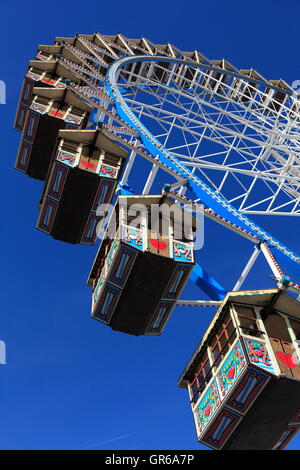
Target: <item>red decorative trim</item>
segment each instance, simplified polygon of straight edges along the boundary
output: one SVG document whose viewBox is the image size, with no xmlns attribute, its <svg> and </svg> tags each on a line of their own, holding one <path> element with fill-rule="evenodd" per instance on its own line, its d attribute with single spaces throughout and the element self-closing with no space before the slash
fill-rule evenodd
<svg viewBox="0 0 300 470">
<path fill-rule="evenodd" d="M 220 412 L 215 419 L 204 436 L 204 437 L 199 441 L 216 449 L 221 449 L 224 445 L 226 441 L 229 437 L 242 418 L 242 416 L 234 412 L 228 410 L 225 408 L 220 411 Z M 218 432 L 218 428 L 224 421 L 225 418 L 227 420 L 227 424 L 221 433 L 219 438 L 213 437 L 214 434 Z"/>
</svg>

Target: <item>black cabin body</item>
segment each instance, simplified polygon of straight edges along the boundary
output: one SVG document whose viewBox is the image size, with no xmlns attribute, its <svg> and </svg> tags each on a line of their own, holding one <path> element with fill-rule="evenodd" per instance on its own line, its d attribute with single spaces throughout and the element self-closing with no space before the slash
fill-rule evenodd
<svg viewBox="0 0 300 470">
<path fill-rule="evenodd" d="M 298 340 L 300 336 L 300 303 L 291 296 L 278 289 L 267 290 L 232 292 L 226 296 L 178 382 L 180 387 L 188 388 L 198 441 L 214 449 L 233 450 L 258 450 L 283 449 L 298 431 L 300 427 L 300 351 Z"/>
</svg>

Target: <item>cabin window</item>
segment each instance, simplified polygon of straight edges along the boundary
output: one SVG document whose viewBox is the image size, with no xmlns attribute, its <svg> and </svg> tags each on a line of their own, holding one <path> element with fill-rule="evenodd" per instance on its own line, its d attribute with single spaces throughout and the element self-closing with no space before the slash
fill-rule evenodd
<svg viewBox="0 0 300 470">
<path fill-rule="evenodd" d="M 169 77 L 171 65 L 169 63 L 165 62 L 159 62 L 157 65 L 155 72 L 155 76 L 157 80 L 161 81 L 162 83 L 166 83 Z"/>
<path fill-rule="evenodd" d="M 278 112 L 285 99 L 285 93 L 278 91 L 277 90 L 274 94 L 274 101 L 277 101 L 272 103 L 275 110 Z"/>
<path fill-rule="evenodd" d="M 71 111 L 71 114 L 76 116 L 81 117 L 85 114 L 84 111 L 83 111 L 78 108 L 73 107 Z"/>
<path fill-rule="evenodd" d="M 276 111 L 278 112 L 283 104 L 285 100 L 286 94 L 282 91 L 276 90 L 272 91 L 272 89 L 268 88 L 262 98 L 262 102 L 266 102 L 268 96 L 270 99 L 267 105 L 271 110 Z"/>
<path fill-rule="evenodd" d="M 73 153 L 77 153 L 78 151 L 78 145 L 79 144 L 68 141 L 64 141 L 61 147 L 63 151 L 64 150 Z"/>
<path fill-rule="evenodd" d="M 217 93 L 222 93 L 224 92 L 223 87 L 228 83 L 229 79 L 229 77 L 225 74 L 219 71 L 210 71 L 212 72 L 208 72 L 208 76 L 210 76 L 210 78 L 206 78 L 204 86 L 207 82 L 208 87 L 213 90 Z"/>
<path fill-rule="evenodd" d="M 49 103 L 49 99 L 46 99 L 39 96 L 37 96 L 35 101 L 40 104 L 45 105 L 47 105 L 48 107 Z"/>
<path fill-rule="evenodd" d="M 237 91 L 237 97 L 239 97 L 243 103 L 248 101 L 255 95 L 256 91 L 256 84 L 253 82 L 249 82 L 241 81 L 240 87 Z M 238 88 L 238 80 L 235 84 L 234 89 Z"/>
<path fill-rule="evenodd" d="M 121 164 L 121 158 L 115 155 L 113 155 L 107 152 L 105 152 L 104 161 L 105 164 L 112 165 L 116 167 L 119 167 Z"/>
<path fill-rule="evenodd" d="M 287 325 L 284 319 L 277 312 L 273 311 L 271 311 L 266 317 L 264 321 L 265 327 L 268 334 L 270 338 L 285 341 L 291 343 L 291 339 L 288 330 Z"/>
<path fill-rule="evenodd" d="M 227 312 L 220 325 L 217 332 L 214 336 L 210 346 L 212 354 L 213 363 L 213 367 L 217 368 L 220 364 L 226 355 L 232 344 L 232 343 L 236 337 L 235 327 L 234 326 L 229 312 Z"/>
<path fill-rule="evenodd" d="M 197 402 L 201 394 L 204 390 L 212 377 L 212 370 L 208 357 L 205 355 L 202 359 L 200 363 L 200 367 L 199 367 L 194 379 L 191 384 L 192 400 L 193 404 Z"/>
<path fill-rule="evenodd" d="M 240 305 L 235 307 L 236 309 L 240 325 L 243 334 L 256 337 L 262 337 L 265 333 L 260 330 L 259 326 L 254 309 L 250 307 Z"/>
</svg>

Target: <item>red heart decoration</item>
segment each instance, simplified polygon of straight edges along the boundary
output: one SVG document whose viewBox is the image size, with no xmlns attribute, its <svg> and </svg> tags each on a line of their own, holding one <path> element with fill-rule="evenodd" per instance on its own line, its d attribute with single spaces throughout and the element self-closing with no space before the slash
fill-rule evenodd
<svg viewBox="0 0 300 470">
<path fill-rule="evenodd" d="M 168 246 L 167 245 L 165 242 L 154 239 L 151 239 L 149 240 L 152 246 L 159 250 L 164 249 Z"/>
<path fill-rule="evenodd" d="M 263 352 L 259 350 L 255 350 L 255 354 L 259 357 L 262 357 L 263 356 Z"/>
<path fill-rule="evenodd" d="M 204 412 L 205 416 L 209 417 L 208 416 L 210 415 L 211 411 L 211 406 L 209 405 L 205 408 Z"/>
<path fill-rule="evenodd" d="M 227 375 L 229 379 L 233 379 L 235 375 L 235 370 L 234 366 L 232 366 L 227 373 Z"/>
<path fill-rule="evenodd" d="M 285 354 L 284 352 L 278 351 L 280 352 L 276 352 L 276 355 L 279 360 L 285 365 L 291 369 L 295 368 L 297 364 L 297 363 L 291 354 Z"/>
<path fill-rule="evenodd" d="M 51 115 L 61 117 L 63 116 L 63 113 L 57 111 L 51 110 L 50 113 Z"/>
<path fill-rule="evenodd" d="M 96 165 L 92 163 L 86 161 L 82 161 L 81 164 L 83 166 L 87 168 L 94 168 Z"/>
</svg>

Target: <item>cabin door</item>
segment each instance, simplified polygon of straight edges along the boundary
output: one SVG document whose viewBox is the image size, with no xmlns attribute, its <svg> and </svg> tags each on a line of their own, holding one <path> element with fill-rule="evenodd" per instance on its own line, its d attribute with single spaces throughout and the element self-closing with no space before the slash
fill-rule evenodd
<svg viewBox="0 0 300 470">
<path fill-rule="evenodd" d="M 300 379 L 300 367 L 298 363 L 297 357 L 295 353 L 295 349 L 292 343 L 287 341 L 275 338 L 269 338 L 280 369 L 286 376 L 295 378 Z"/>
<path fill-rule="evenodd" d="M 168 237 L 150 230 L 148 230 L 148 244 L 149 250 L 153 253 L 162 255 L 167 256 L 169 256 L 169 241 Z"/>
</svg>

